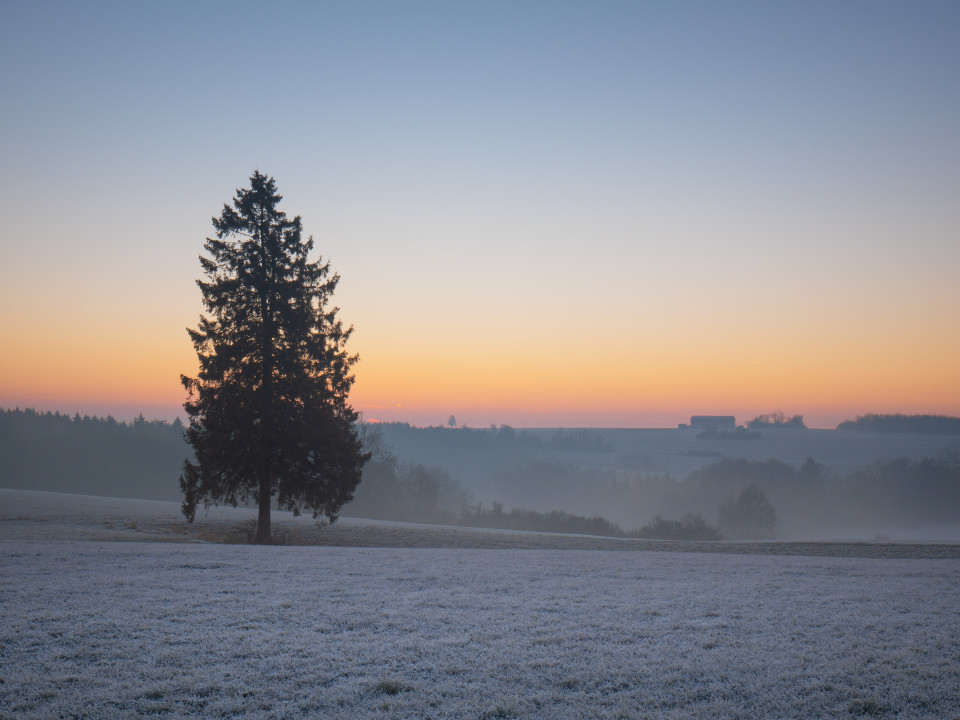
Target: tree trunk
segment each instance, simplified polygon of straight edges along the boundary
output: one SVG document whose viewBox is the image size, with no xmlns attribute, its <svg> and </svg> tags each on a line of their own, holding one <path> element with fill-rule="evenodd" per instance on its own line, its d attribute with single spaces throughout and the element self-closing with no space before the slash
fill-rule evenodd
<svg viewBox="0 0 960 720">
<path fill-rule="evenodd" d="M 260 308 L 263 321 L 261 336 L 261 402 L 260 413 L 263 456 L 260 460 L 262 464 L 260 475 L 259 502 L 259 514 L 255 542 L 262 545 L 271 545 L 271 523 L 270 519 L 271 477 L 275 445 L 272 394 L 273 346 L 273 326 L 269 298 L 265 291 L 260 296 Z M 260 241 L 261 252 L 265 251 L 264 244 L 267 233 L 263 232 Z M 268 267 L 269 258 L 263 258 L 264 267 Z"/>
<path fill-rule="evenodd" d="M 271 528 L 270 501 L 271 501 L 269 484 L 261 480 L 259 499 L 259 510 L 255 541 L 256 544 L 267 545 L 271 544 Z"/>
</svg>

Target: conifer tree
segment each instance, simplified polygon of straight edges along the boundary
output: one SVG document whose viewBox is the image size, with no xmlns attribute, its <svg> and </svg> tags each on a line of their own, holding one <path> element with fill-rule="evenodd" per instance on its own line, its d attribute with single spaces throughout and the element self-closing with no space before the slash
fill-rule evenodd
<svg viewBox="0 0 960 720">
<path fill-rule="evenodd" d="M 347 402 L 354 377 L 350 372 L 358 358 L 344 348 L 353 328 L 345 328 L 329 303 L 340 278 L 322 258 L 310 262 L 313 239 L 302 240 L 301 216 L 290 219 L 277 207 L 281 199 L 274 180 L 255 170 L 248 189 L 238 189 L 231 205 L 225 204 L 219 218 L 212 218 L 217 238 L 207 238 L 200 261 L 205 278 L 198 280 L 206 312 L 195 329 L 188 329 L 200 362 L 197 378 L 180 377 L 188 396 L 184 406 L 191 422 L 184 433 L 195 453 L 195 462 L 186 459 L 180 481 L 183 514 L 192 522 L 198 505 L 258 503 L 257 544 L 271 542 L 270 511 L 273 497 L 278 507 L 298 513 L 305 508 L 334 522 L 342 505 L 351 499 L 367 458 L 357 432 L 358 415 Z"/>
</svg>

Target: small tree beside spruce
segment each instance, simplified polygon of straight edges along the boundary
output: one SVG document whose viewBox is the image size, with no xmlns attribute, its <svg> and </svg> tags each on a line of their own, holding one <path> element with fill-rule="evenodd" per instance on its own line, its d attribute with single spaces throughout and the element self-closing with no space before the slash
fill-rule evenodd
<svg viewBox="0 0 960 720">
<path fill-rule="evenodd" d="M 352 332 L 337 319 L 338 308 L 329 306 L 339 278 L 321 258 L 311 262 L 312 238 L 303 240 L 301 217 L 290 219 L 277 207 L 281 199 L 274 180 L 256 171 L 250 178 L 250 189 L 238 189 L 234 198 L 213 221 L 217 238 L 207 238 L 204 248 L 209 255 L 199 257 L 205 278 L 198 280 L 206 312 L 195 329 L 188 329 L 199 359 L 198 377 L 180 376 L 188 395 L 184 407 L 191 421 L 184 434 L 195 453 L 195 462 L 186 459 L 180 479 L 185 517 L 192 522 L 198 505 L 256 503 L 259 509 L 255 543 L 271 543 L 270 510 L 274 497 L 278 507 L 298 513 L 305 508 L 334 522 L 341 507 L 351 499 L 367 459 L 357 432 L 358 415 L 347 402 L 354 377 L 350 372 L 358 358 L 344 348 Z"/>
</svg>

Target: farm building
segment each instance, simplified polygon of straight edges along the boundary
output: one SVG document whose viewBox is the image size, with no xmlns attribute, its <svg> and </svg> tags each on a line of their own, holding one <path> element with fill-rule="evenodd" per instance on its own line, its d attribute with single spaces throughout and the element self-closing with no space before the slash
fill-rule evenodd
<svg viewBox="0 0 960 720">
<path fill-rule="evenodd" d="M 736 422 L 734 416 L 691 416 L 689 428 L 698 430 L 715 429 L 736 429 Z"/>
</svg>

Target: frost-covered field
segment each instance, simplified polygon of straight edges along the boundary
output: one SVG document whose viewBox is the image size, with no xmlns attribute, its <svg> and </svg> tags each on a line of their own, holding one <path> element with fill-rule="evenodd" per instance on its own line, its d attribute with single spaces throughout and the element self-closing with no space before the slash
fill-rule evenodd
<svg viewBox="0 0 960 720">
<path fill-rule="evenodd" d="M 782 718 L 853 717 L 960 718 L 960 559 L 867 559 L 863 558 L 569 550 L 282 547 L 144 542 L 106 542 L 18 539 L 8 530 L 0 541 L 0 717 L 409 718 Z M 29 515 L 18 515 L 20 527 L 29 528 Z"/>
</svg>

